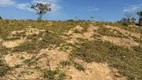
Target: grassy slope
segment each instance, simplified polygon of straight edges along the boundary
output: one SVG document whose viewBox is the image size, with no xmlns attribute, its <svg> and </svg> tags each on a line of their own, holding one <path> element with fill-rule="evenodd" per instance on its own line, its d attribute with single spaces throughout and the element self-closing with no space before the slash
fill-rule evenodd
<svg viewBox="0 0 142 80">
<path fill-rule="evenodd" d="M 95 41 L 89 41 L 79 45 L 80 47 L 75 49 L 73 52 L 74 53 L 73 56 L 80 58 L 88 62 L 94 62 L 92 61 L 99 62 L 106 62 L 112 67 L 114 67 L 118 69 L 120 73 L 127 77 L 130 80 L 141 80 L 142 78 L 142 70 L 141 66 L 142 68 L 142 62 L 141 64 L 142 58 L 142 48 L 138 47 L 132 47 L 131 51 L 130 49 L 120 47 L 109 42 Z"/>
<path fill-rule="evenodd" d="M 118 46 L 109 42 L 103 42 L 100 40 L 86 41 L 86 40 L 82 43 L 74 45 L 80 47 L 74 47 L 74 49 L 72 52 L 71 56 L 80 58 L 88 62 L 94 62 L 92 61 L 99 62 L 106 62 L 112 67 L 114 67 L 118 69 L 121 74 L 125 76 L 130 80 L 142 80 L 142 48 L 137 46 L 137 47 L 126 48 Z M 1 55 L 0 58 L 2 58 L 2 56 L 8 54 L 7 52 L 9 51 L 14 52 L 31 51 L 36 50 L 38 51 L 44 48 L 49 47 L 49 44 L 57 45 L 57 47 L 61 45 L 59 44 L 65 43 L 64 40 L 63 40 L 60 38 L 63 33 L 66 32 L 73 27 L 77 25 L 81 25 L 84 29 L 85 32 L 86 30 L 90 23 L 91 24 L 97 26 L 110 25 L 114 25 L 126 30 L 133 32 L 140 33 L 140 29 L 136 27 L 132 27 L 123 26 L 117 23 L 113 23 L 99 22 L 93 23 L 81 21 L 71 22 L 73 21 L 64 22 L 58 21 L 60 22 L 54 21 L 44 21 L 40 22 L 32 21 L 17 21 L 1 20 L 0 23 L 0 37 L 5 40 L 7 40 L 6 37 L 11 31 L 20 30 L 21 30 L 28 27 L 27 26 L 35 27 L 39 29 L 43 29 L 46 30 L 46 35 L 42 36 L 30 36 L 31 37 L 33 41 L 22 45 L 13 49 L 7 49 L 3 47 L 0 47 L 0 51 Z M 102 35 L 112 36 L 114 37 L 127 38 L 127 36 L 125 36 L 118 32 L 117 36 L 110 32 L 109 31 L 108 33 L 109 29 L 101 28 L 97 31 Z M 9 69 L 9 67 L 8 69 L 4 63 L 0 64 L 0 69 L 4 70 L 2 71 L 0 71 L 0 76 L 4 76 Z M 43 38 L 43 41 L 39 42 L 38 43 L 36 39 L 40 38 L 41 37 Z M 140 42 L 142 40 L 137 39 L 137 41 L 139 41 Z M 54 70 L 53 73 L 54 75 Z"/>
</svg>

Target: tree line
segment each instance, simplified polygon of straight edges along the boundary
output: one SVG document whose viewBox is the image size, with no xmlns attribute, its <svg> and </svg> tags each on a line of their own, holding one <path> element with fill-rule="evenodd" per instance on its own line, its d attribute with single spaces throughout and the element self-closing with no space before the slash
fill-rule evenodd
<svg viewBox="0 0 142 80">
<path fill-rule="evenodd" d="M 129 13 L 126 12 L 125 15 L 127 17 L 123 17 L 119 22 L 126 23 L 136 23 L 136 18 L 131 16 L 133 16 L 133 15 Z M 136 13 L 139 17 L 138 19 L 138 23 L 141 27 L 142 25 L 142 11 L 140 11 Z"/>
</svg>

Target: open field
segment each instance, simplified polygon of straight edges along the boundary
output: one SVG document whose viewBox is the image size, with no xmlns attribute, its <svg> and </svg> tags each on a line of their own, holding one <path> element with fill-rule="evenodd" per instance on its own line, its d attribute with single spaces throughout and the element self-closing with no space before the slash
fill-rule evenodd
<svg viewBox="0 0 142 80">
<path fill-rule="evenodd" d="M 44 21 L 20 20 L 0 20 L 0 80 L 4 79 L 7 80 L 13 79 L 18 80 L 26 79 L 49 80 L 142 80 L 142 39 L 140 39 L 142 29 L 137 26 L 133 24 L 126 26 L 120 23 L 104 22 L 79 21 Z"/>
</svg>

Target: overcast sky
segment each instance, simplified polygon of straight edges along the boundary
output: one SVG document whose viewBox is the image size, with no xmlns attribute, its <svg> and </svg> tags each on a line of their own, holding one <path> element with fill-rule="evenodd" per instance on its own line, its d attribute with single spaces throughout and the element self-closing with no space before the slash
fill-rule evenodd
<svg viewBox="0 0 142 80">
<path fill-rule="evenodd" d="M 109 21 L 115 21 L 120 20 L 123 16 L 124 18 L 124 13 L 130 13 L 134 15 L 132 16 L 138 17 L 134 14 L 138 11 L 141 11 L 142 9 L 142 0 L 0 0 L 0 16 L 1 16 L 6 19 L 37 19 L 37 16 L 35 11 L 30 8 L 31 5 L 34 4 L 39 3 L 37 2 L 44 3 L 49 3 L 51 4 L 52 12 L 50 12 L 43 16 L 44 19 L 51 20 L 60 20 L 75 19 L 75 15 L 76 16 L 80 19 L 84 19 L 86 20 L 90 19 L 91 16 L 94 16 L 94 20 Z"/>
</svg>

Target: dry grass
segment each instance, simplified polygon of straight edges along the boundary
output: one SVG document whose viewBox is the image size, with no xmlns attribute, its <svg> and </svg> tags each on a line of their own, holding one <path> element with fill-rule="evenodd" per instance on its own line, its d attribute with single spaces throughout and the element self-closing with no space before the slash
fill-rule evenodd
<svg viewBox="0 0 142 80">
<path fill-rule="evenodd" d="M 0 20 L 0 55 L 1 53 L 0 60 L 0 77 L 5 78 L 12 76 L 12 79 L 16 79 L 15 76 L 16 72 L 21 70 L 25 71 L 18 76 L 26 75 L 27 79 L 29 77 L 41 76 L 38 79 L 57 80 L 62 80 L 66 79 L 66 75 L 64 69 L 67 69 L 67 74 L 74 76 L 73 79 L 93 79 L 95 74 L 98 75 L 95 71 L 99 71 L 94 69 L 98 66 L 102 70 L 101 63 L 108 63 L 110 68 L 112 67 L 118 69 L 119 73 L 124 76 L 129 80 L 142 80 L 142 62 L 141 64 L 142 58 L 142 49 L 139 45 L 142 41 L 138 38 L 140 33 L 139 27 L 131 26 L 125 26 L 119 23 L 103 22 L 76 21 L 39 21 L 41 22 L 33 21 L 29 21 L 19 20 L 21 21 L 13 20 Z M 100 39 L 105 36 L 112 39 L 120 39 L 124 40 L 123 44 L 125 47 L 119 45 L 115 45 L 115 40 L 113 44 L 109 39 L 108 41 Z M 107 25 L 115 26 L 132 34 L 133 33 L 136 35 L 125 35 L 123 32 L 116 29 L 108 28 L 104 27 Z M 84 60 L 82 64 L 74 60 L 75 58 Z M 103 79 L 108 74 L 98 73 L 103 75 Z M 95 72 L 90 71 L 87 76 L 87 71 L 90 69 Z M 84 75 L 80 78 L 75 74 Z M 25 39 L 24 42 L 17 42 L 22 39 Z M 104 68 L 111 72 L 108 67 Z M 6 60 L 2 56 L 6 58 L 8 63 L 4 62 Z M 129 48 L 125 45 L 129 43 Z M 74 74 L 68 74 L 73 72 L 77 72 Z M 10 44 L 14 42 L 17 45 Z M 122 43 L 120 40 L 116 42 Z M 68 43 L 68 41 L 72 41 L 72 43 Z M 133 45 L 136 41 L 137 45 Z M 24 70 L 23 67 L 28 66 Z M 85 68 L 84 65 L 89 65 Z M 73 80 L 68 78 L 67 78 L 67 80 Z M 44 55 L 48 53 L 48 56 Z M 13 58 L 18 60 L 12 60 Z M 54 70 L 53 67 L 49 68 L 54 65 Z M 29 73 L 32 76 L 28 76 Z M 21 65 L 17 62 L 22 63 Z M 52 62 L 48 62 L 48 60 L 51 61 Z M 97 37 L 97 39 L 93 38 Z M 40 52 L 44 52 L 43 54 Z M 47 58 L 51 58 L 50 60 Z M 100 79 L 100 75 L 99 77 L 98 79 Z M 9 61 L 14 61 L 12 62 Z M 40 67 L 45 67 L 43 68 Z"/>
<path fill-rule="evenodd" d="M 121 47 L 113 44 L 109 42 L 95 41 L 91 41 L 78 45 L 81 46 L 77 48 L 72 52 L 74 53 L 73 56 L 80 58 L 88 62 L 94 62 L 94 61 L 99 63 L 102 62 L 106 62 L 110 65 L 108 66 L 114 67 L 119 70 L 120 73 L 128 78 L 128 80 L 141 80 L 142 78 L 142 68 L 141 70 L 142 65 L 141 60 L 142 62 L 142 57 L 141 52 L 142 54 L 142 48 L 140 47 L 135 47 L 131 49 Z"/>
</svg>

